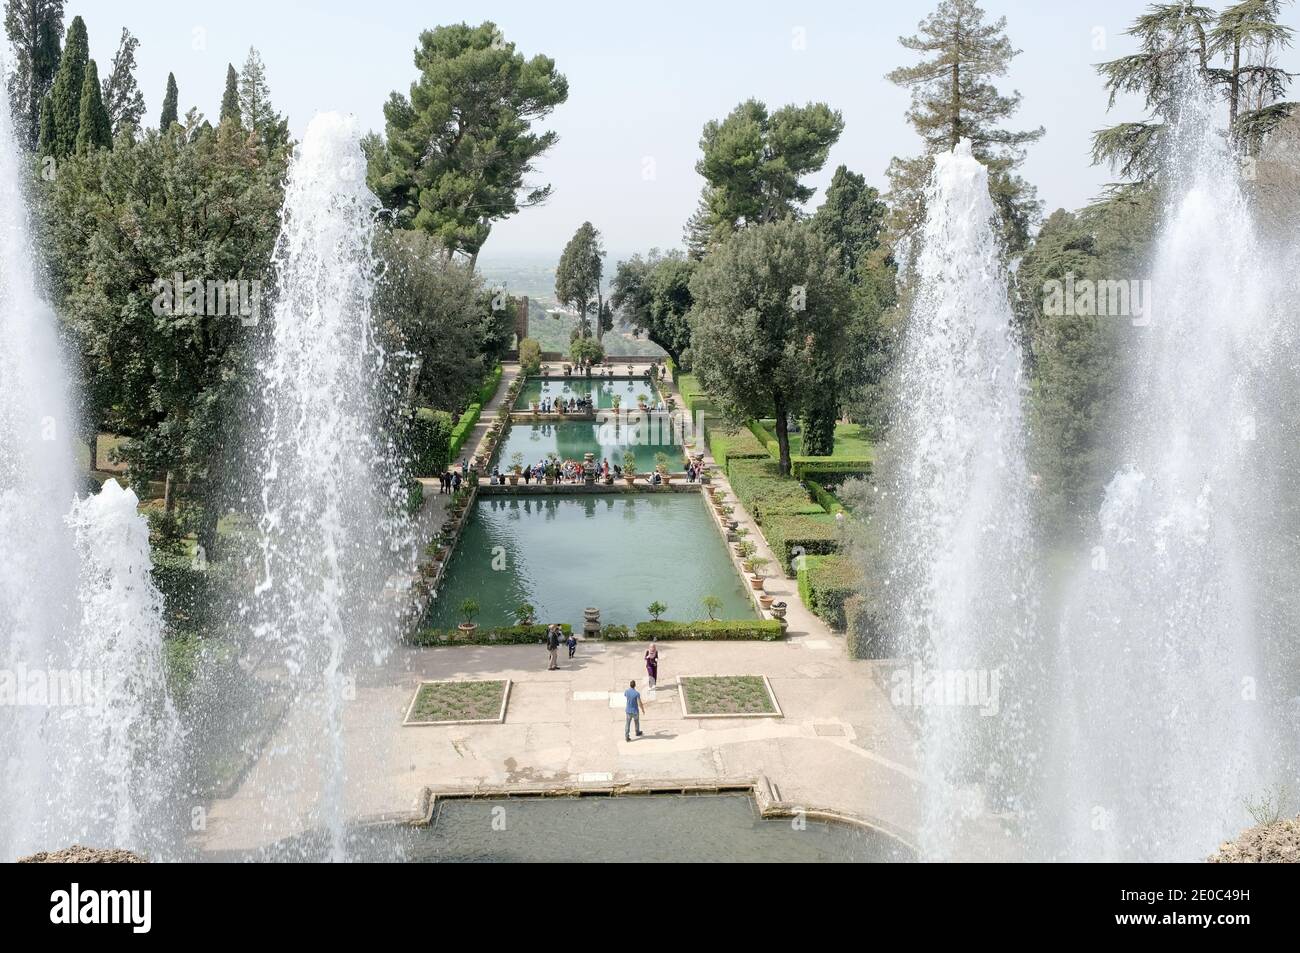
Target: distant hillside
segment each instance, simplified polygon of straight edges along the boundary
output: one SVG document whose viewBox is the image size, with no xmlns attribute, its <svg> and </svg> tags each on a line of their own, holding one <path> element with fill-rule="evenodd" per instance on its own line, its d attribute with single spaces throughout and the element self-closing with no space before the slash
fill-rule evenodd
<svg viewBox="0 0 1300 953">
<path fill-rule="evenodd" d="M 530 297 L 529 306 L 529 336 L 539 341 L 543 351 L 567 353 L 573 331 L 579 322 L 576 317 L 562 315 L 557 317 L 550 315 L 542 304 Z M 666 352 L 650 341 L 636 337 L 630 330 L 622 329 L 617 326 L 603 337 L 607 354 L 620 357 L 643 356 L 664 357 Z"/>
</svg>

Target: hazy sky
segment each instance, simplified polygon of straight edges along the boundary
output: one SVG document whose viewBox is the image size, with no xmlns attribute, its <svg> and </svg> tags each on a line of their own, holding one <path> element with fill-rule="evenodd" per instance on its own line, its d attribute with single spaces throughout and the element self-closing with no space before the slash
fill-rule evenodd
<svg viewBox="0 0 1300 953">
<path fill-rule="evenodd" d="M 611 257 L 679 244 L 683 223 L 695 206 L 701 182 L 694 170 L 701 126 L 751 96 L 771 106 L 822 100 L 842 111 L 847 128 L 814 185 L 822 187 L 842 162 L 882 189 L 889 157 L 918 153 L 919 140 L 905 123 L 908 94 L 884 80 L 884 73 L 917 57 L 897 44 L 937 4 L 928 0 L 833 2 L 675 2 L 597 3 L 478 0 L 474 3 L 335 0 L 189 0 L 69 1 L 67 14 L 84 16 L 101 75 L 105 75 L 123 25 L 140 37 L 139 74 L 151 123 L 156 123 L 167 72 L 176 72 L 182 113 L 192 105 L 214 118 L 219 109 L 227 61 L 239 68 L 251 43 L 264 55 L 276 107 L 289 115 L 297 137 L 317 110 L 353 112 L 365 129 L 383 129 L 382 105 L 392 90 L 406 91 L 415 74 L 411 56 L 420 31 L 446 22 L 493 20 L 523 53 L 551 55 L 570 82 L 570 99 L 550 117 L 560 141 L 539 165 L 535 181 L 555 186 L 552 201 L 495 226 L 482 260 L 533 255 L 554 257 L 580 223 L 589 218 L 604 234 Z M 1133 0 L 1094 0 L 1090 2 L 985 0 L 990 18 L 1006 15 L 1010 39 L 1022 52 L 1001 85 L 1025 96 L 1015 128 L 1047 127 L 1047 135 L 1031 149 L 1022 173 L 1037 186 L 1048 210 L 1083 205 L 1110 176 L 1089 163 L 1090 132 L 1112 121 L 1141 118 L 1136 104 L 1124 103 L 1107 118 L 1106 97 L 1092 64 L 1133 50 L 1123 32 L 1146 4 Z M 1300 72 L 1300 60 L 1292 50 L 1282 64 Z"/>
</svg>

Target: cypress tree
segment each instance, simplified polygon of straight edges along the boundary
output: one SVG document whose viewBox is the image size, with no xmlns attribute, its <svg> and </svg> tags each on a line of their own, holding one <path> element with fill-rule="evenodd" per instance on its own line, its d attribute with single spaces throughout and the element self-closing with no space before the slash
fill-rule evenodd
<svg viewBox="0 0 1300 953">
<path fill-rule="evenodd" d="M 112 123 L 103 102 L 96 63 L 92 58 L 87 64 L 80 99 L 80 108 L 76 150 L 81 155 L 99 148 L 109 148 L 112 144 Z"/>
<path fill-rule="evenodd" d="M 219 122 L 223 123 L 229 119 L 233 119 L 237 123 L 241 121 L 239 91 L 238 86 L 239 78 L 232 64 L 228 64 L 225 89 L 220 109 Z"/>
<path fill-rule="evenodd" d="M 81 97 L 88 60 L 88 34 L 83 19 L 77 15 L 68 28 L 63 55 L 53 84 L 54 146 L 52 154 L 62 157 L 72 153 L 76 146 L 81 110 Z"/>
<path fill-rule="evenodd" d="M 12 70 L 8 84 L 13 119 L 20 132 L 21 144 L 29 148 L 37 146 L 40 115 L 44 98 L 49 93 L 59 64 L 64 26 L 64 0 L 5 0 L 5 30 L 12 49 Z"/>
<path fill-rule="evenodd" d="M 53 107 L 52 95 L 47 93 L 41 101 L 39 116 L 37 147 L 39 153 L 42 157 L 55 155 L 56 141 L 56 125 Z"/>
<path fill-rule="evenodd" d="M 160 131 L 166 132 L 171 126 L 178 121 L 178 89 L 174 74 L 169 73 L 160 120 Z"/>
</svg>

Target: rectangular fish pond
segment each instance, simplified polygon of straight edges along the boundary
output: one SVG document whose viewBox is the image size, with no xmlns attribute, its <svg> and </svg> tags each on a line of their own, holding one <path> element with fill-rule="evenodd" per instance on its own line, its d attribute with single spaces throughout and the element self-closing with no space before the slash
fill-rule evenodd
<svg viewBox="0 0 1300 953">
<path fill-rule="evenodd" d="M 635 413 L 596 421 L 562 421 L 550 423 L 529 423 L 526 417 L 518 418 L 511 424 L 492 461 L 503 473 L 509 473 L 515 452 L 521 453 L 526 467 L 545 462 L 549 454 L 555 453 L 560 461 L 582 462 L 586 453 L 594 453 L 597 465 L 607 459 L 611 466 L 624 467 L 624 454 L 629 450 L 635 454 L 637 472 L 644 474 L 655 470 L 657 454 L 666 453 L 671 471 L 681 471 L 684 467 L 681 427 L 664 415 L 642 415 Z"/>
<path fill-rule="evenodd" d="M 531 377 L 526 380 L 516 401 L 514 409 L 528 411 L 533 402 L 540 402 L 544 400 L 571 400 L 592 396 L 597 409 L 608 409 L 614 406 L 613 397 L 620 396 L 622 409 L 636 409 L 638 397 L 645 394 L 652 406 L 658 399 L 657 387 L 647 378 L 625 379 L 603 379 L 597 378 L 552 376 L 547 378 Z"/>
<path fill-rule="evenodd" d="M 581 625 L 585 607 L 599 607 L 602 623 L 632 625 L 650 618 L 646 607 L 656 600 L 668 605 L 664 618 L 686 621 L 708 618 L 702 599 L 711 594 L 722 600 L 719 619 L 750 619 L 758 617 L 746 583 L 735 567 L 700 493 L 614 494 L 480 497 L 475 503 L 425 622 L 434 628 L 453 628 L 462 620 L 458 608 L 467 598 L 479 603 L 478 625 L 489 627 L 514 625 L 514 608 L 525 601 L 536 607 L 538 620 Z"/>
</svg>

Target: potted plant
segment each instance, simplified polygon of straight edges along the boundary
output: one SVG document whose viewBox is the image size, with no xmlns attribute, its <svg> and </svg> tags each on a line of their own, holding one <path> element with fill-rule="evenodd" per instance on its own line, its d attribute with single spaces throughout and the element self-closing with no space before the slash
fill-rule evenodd
<svg viewBox="0 0 1300 953">
<path fill-rule="evenodd" d="M 616 413 L 619 411 L 621 403 L 621 395 L 615 393 L 612 398 L 612 405 L 613 409 Z"/>
<path fill-rule="evenodd" d="M 648 408 L 648 402 L 649 398 L 647 394 L 642 393 L 637 395 L 637 400 L 639 408 L 642 412 L 646 411 Z"/>
<path fill-rule="evenodd" d="M 549 364 L 544 364 L 541 369 L 543 377 L 544 376 L 548 378 L 551 370 Z"/>
<path fill-rule="evenodd" d="M 746 568 L 750 572 L 749 581 L 752 589 L 756 591 L 762 591 L 764 587 L 764 578 L 760 570 L 770 561 L 763 557 L 752 557 L 748 562 Z"/>
<path fill-rule="evenodd" d="M 664 485 L 669 485 L 671 481 L 671 477 L 669 469 L 669 459 L 666 453 L 660 452 L 656 454 L 656 469 L 662 475 Z"/>
<path fill-rule="evenodd" d="M 770 610 L 773 617 L 778 620 L 784 620 L 788 609 L 787 603 L 783 601 L 771 603 Z"/>
<path fill-rule="evenodd" d="M 759 601 L 763 610 L 770 610 L 773 603 L 774 597 L 765 592 L 759 596 Z"/>
<path fill-rule="evenodd" d="M 757 551 L 755 546 L 750 540 L 742 539 L 742 541 L 736 544 L 734 548 L 737 557 L 746 562 L 746 568 L 748 569 L 747 561 L 753 557 Z"/>
<path fill-rule="evenodd" d="M 647 611 L 651 614 L 653 621 L 659 621 L 663 613 L 666 612 L 668 607 L 660 601 L 656 600 L 647 607 Z"/>
<path fill-rule="evenodd" d="M 629 450 L 624 452 L 623 456 L 624 478 L 627 485 L 632 486 L 636 477 L 636 456 L 633 451 Z"/>
<path fill-rule="evenodd" d="M 536 611 L 534 606 L 526 601 L 516 606 L 514 611 L 517 623 L 521 626 L 533 626 Z"/>
<path fill-rule="evenodd" d="M 458 626 L 458 630 L 466 638 L 472 637 L 477 628 L 477 624 L 472 620 L 481 611 L 478 603 L 472 599 L 465 599 L 460 606 L 460 612 L 464 620 Z"/>
<path fill-rule="evenodd" d="M 517 485 L 522 473 L 524 460 L 524 456 L 522 452 L 514 452 L 511 457 L 511 464 L 512 472 L 509 478 L 511 486 Z"/>
<path fill-rule="evenodd" d="M 629 363 L 627 366 L 627 373 L 629 377 L 634 377 L 635 373 L 634 365 Z"/>
</svg>

